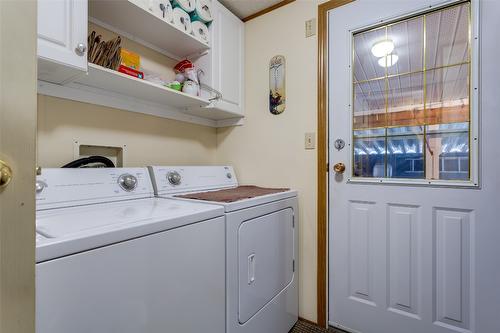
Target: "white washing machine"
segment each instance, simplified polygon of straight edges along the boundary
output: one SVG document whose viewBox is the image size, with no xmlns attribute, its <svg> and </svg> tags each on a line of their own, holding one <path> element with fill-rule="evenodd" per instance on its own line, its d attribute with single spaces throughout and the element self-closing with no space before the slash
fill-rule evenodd
<svg viewBox="0 0 500 333">
<path fill-rule="evenodd" d="M 161 197 L 178 199 L 184 202 L 202 202 L 224 206 L 226 219 L 227 309 L 226 333 L 288 333 L 298 319 L 298 273 L 296 268 L 298 263 L 298 215 L 297 192 L 286 189 L 260 189 L 253 187 L 239 186 L 233 168 L 228 166 L 202 167 L 187 166 L 183 167 L 151 166 L 150 170 L 156 194 Z"/>
<path fill-rule="evenodd" d="M 36 333 L 194 333 L 205 332 L 220 333 L 225 331 L 225 233 L 224 212 L 221 206 L 155 198 L 147 168 L 106 169 L 44 169 L 37 178 L 36 249 Z"/>
</svg>

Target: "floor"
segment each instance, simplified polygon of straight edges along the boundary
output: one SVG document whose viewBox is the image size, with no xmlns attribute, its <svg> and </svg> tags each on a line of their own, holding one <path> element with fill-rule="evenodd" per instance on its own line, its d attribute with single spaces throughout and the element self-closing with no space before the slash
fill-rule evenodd
<svg viewBox="0 0 500 333">
<path fill-rule="evenodd" d="M 290 332 L 291 333 L 346 333 L 343 331 L 332 328 L 327 329 L 323 329 L 314 325 L 311 324 L 304 321 L 298 321 L 296 325 L 294 327 Z"/>
</svg>

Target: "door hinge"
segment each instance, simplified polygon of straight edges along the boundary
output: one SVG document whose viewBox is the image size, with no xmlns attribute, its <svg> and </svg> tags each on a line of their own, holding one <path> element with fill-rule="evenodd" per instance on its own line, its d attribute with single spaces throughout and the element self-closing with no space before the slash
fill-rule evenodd
<svg viewBox="0 0 500 333">
<path fill-rule="evenodd" d="M 295 220 L 293 216 L 292 221 L 292 228 L 295 228 Z"/>
<path fill-rule="evenodd" d="M 329 166 L 329 162 L 327 162 L 326 167 L 326 171 L 328 174 L 330 167 Z"/>
<path fill-rule="evenodd" d="M 295 272 L 295 260 L 293 260 L 292 263 L 292 271 Z"/>
</svg>

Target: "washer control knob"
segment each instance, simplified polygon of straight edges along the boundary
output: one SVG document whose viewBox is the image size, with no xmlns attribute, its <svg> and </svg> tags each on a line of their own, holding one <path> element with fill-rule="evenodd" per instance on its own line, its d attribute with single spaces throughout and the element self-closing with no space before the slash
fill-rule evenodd
<svg viewBox="0 0 500 333">
<path fill-rule="evenodd" d="M 232 178 L 232 175 L 229 171 L 226 175 L 227 178 L 230 179 Z"/>
<path fill-rule="evenodd" d="M 36 194 L 38 194 L 42 192 L 47 185 L 44 182 L 40 181 L 37 180 L 35 184 L 35 190 Z"/>
<path fill-rule="evenodd" d="M 169 171 L 167 174 L 167 179 L 171 185 L 172 185 L 176 186 L 181 184 L 181 175 L 176 171 Z"/>
<path fill-rule="evenodd" d="M 119 176 L 118 181 L 119 186 L 124 190 L 129 192 L 134 190 L 137 186 L 138 181 L 136 177 L 130 174 L 124 174 Z"/>
</svg>

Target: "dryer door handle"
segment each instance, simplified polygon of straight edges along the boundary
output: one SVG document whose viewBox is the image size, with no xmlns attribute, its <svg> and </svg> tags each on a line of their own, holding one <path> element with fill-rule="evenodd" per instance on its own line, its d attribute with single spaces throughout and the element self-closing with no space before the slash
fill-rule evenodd
<svg viewBox="0 0 500 333">
<path fill-rule="evenodd" d="M 248 256 L 248 285 L 250 285 L 254 283 L 255 279 L 255 263 L 256 259 L 255 257 L 255 253 L 253 253 Z"/>
</svg>

